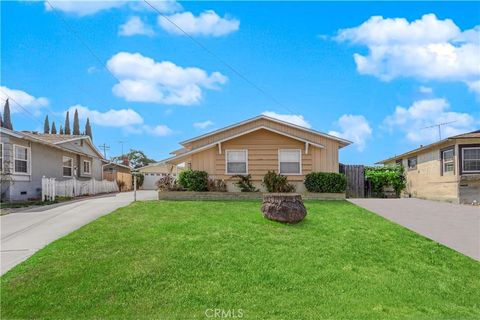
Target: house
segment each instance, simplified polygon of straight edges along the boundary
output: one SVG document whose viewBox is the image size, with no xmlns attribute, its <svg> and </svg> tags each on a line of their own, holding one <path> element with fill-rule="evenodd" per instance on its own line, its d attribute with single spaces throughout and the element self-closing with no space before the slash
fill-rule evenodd
<svg viewBox="0 0 480 320">
<path fill-rule="evenodd" d="M 175 165 L 171 165 L 163 163 L 153 163 L 146 166 L 138 168 L 137 170 L 144 175 L 144 179 L 142 189 L 147 190 L 156 190 L 157 188 L 156 183 L 159 179 L 167 174 L 171 174 L 175 178 L 181 169 L 183 169 Z"/>
<path fill-rule="evenodd" d="M 131 169 L 128 165 L 111 162 L 109 162 L 103 165 L 103 179 L 110 181 L 114 181 L 118 182 L 121 181 L 123 182 L 123 186 L 120 191 L 128 191 L 132 190 L 132 178 Z"/>
<path fill-rule="evenodd" d="M 67 135 L 45 134 L 23 131 L 15 131 L 0 127 L 1 139 L 1 156 L 0 160 L 2 181 L 1 186 L 1 201 L 16 201 L 41 198 L 42 186 L 42 176 L 63 180 L 75 178 L 82 181 L 94 179 L 102 180 L 102 167 L 104 159 L 102 155 L 94 146 L 89 136 L 79 135 Z"/>
<path fill-rule="evenodd" d="M 404 196 L 436 200 L 442 200 L 455 203 L 471 203 L 475 200 L 480 203 L 480 130 L 477 131 L 456 135 L 390 158 L 379 162 L 380 164 L 389 165 L 399 164 L 404 165 L 407 185 Z"/>
<path fill-rule="evenodd" d="M 181 142 L 183 148 L 173 151 L 174 156 L 161 162 L 172 165 L 185 164 L 186 168 L 206 171 L 210 178 L 225 180 L 228 191 L 239 191 L 235 184 L 235 175 L 251 175 L 254 185 L 259 189 L 264 190 L 261 182 L 264 176 L 270 169 L 287 176 L 289 181 L 296 186 L 297 192 L 304 192 L 303 182 L 305 175 L 311 172 L 339 172 L 339 149 L 351 144 L 350 141 L 263 115 Z"/>
</svg>

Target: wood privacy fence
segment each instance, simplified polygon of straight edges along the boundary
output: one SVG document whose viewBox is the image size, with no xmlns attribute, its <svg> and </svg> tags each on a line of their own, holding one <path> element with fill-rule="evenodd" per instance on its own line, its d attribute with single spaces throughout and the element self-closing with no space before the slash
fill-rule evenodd
<svg viewBox="0 0 480 320">
<path fill-rule="evenodd" d="M 133 189 L 133 181 L 132 175 L 131 173 L 117 172 L 104 172 L 102 177 L 106 180 L 111 181 L 123 181 L 124 185 L 120 191 L 129 191 Z"/>
<path fill-rule="evenodd" d="M 98 180 L 93 179 L 85 181 L 75 179 L 71 179 L 60 181 L 56 181 L 56 179 L 43 177 L 42 180 L 42 201 L 54 201 L 57 196 L 69 197 L 73 197 L 87 195 L 93 195 L 102 193 L 119 192 L 116 181 Z"/>
<path fill-rule="evenodd" d="M 346 165 L 340 164 L 340 173 L 345 174 L 347 182 L 346 195 L 349 198 L 365 198 L 365 171 L 363 165 Z"/>
</svg>

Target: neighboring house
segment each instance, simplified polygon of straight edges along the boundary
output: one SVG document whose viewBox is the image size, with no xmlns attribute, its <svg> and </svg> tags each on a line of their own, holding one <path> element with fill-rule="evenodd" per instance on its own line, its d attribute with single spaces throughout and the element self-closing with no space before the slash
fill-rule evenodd
<svg viewBox="0 0 480 320">
<path fill-rule="evenodd" d="M 475 200 L 480 202 L 480 130 L 472 132 L 453 136 L 432 144 L 424 146 L 397 156 L 379 162 L 380 164 L 389 165 L 399 164 L 404 165 L 407 185 L 404 196 L 447 201 L 455 203 L 471 203 Z"/>
<path fill-rule="evenodd" d="M 163 163 L 153 163 L 146 166 L 136 169 L 144 175 L 144 181 L 141 189 L 148 190 L 156 190 L 157 188 L 156 183 L 159 179 L 167 174 L 171 174 L 175 178 L 179 171 L 183 168 L 179 168 L 175 165 L 171 165 Z"/>
<path fill-rule="evenodd" d="M 132 190 L 132 177 L 131 170 L 130 166 L 122 164 L 112 162 L 108 162 L 103 165 L 103 179 L 110 181 L 123 181 L 124 185 L 121 189 L 121 191 L 128 191 Z"/>
<path fill-rule="evenodd" d="M 270 170 L 288 176 L 288 180 L 295 185 L 298 192 L 304 192 L 303 182 L 305 175 L 311 172 L 339 172 L 338 150 L 352 143 L 350 141 L 262 115 L 182 142 L 183 148 L 172 152 L 176 155 L 161 162 L 173 165 L 185 163 L 186 168 L 206 171 L 211 178 L 225 180 L 228 191 L 239 191 L 232 176 L 250 174 L 257 188 L 264 190 L 261 182 L 265 174 Z"/>
<path fill-rule="evenodd" d="M 1 168 L 2 176 L 1 193 L 2 201 L 15 201 L 41 198 L 42 186 L 42 176 L 62 180 L 75 178 L 79 180 L 102 179 L 102 154 L 97 150 L 88 136 L 82 136 L 49 134 L 21 131 L 14 131 L 0 127 L 1 139 Z"/>
</svg>

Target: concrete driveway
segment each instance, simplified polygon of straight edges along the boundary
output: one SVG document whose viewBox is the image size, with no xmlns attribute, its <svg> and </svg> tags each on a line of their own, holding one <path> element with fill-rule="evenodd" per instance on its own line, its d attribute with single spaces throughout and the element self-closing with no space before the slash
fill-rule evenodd
<svg viewBox="0 0 480 320">
<path fill-rule="evenodd" d="M 480 207 L 461 205 L 417 199 L 405 199 L 349 199 L 349 201 L 359 206 L 376 213 L 385 218 L 442 244 L 474 259 L 480 260 Z"/>
<path fill-rule="evenodd" d="M 23 261 L 48 244 L 57 239 L 104 215 L 109 213 L 116 209 L 127 205 L 133 201 L 133 192 L 127 192 L 107 196 L 88 199 L 65 204 L 51 208 L 39 207 L 29 211 L 11 213 L 0 217 L 1 229 L 1 275 L 19 263 Z M 137 194 L 137 200 L 152 200 L 157 199 L 157 193 L 154 191 L 139 191 Z"/>
</svg>

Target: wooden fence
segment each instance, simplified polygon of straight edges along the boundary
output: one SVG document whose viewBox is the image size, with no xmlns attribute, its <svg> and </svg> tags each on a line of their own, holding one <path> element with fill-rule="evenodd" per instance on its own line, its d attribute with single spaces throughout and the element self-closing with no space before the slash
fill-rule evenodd
<svg viewBox="0 0 480 320">
<path fill-rule="evenodd" d="M 365 184 L 364 165 L 346 165 L 340 164 L 340 173 L 345 174 L 347 182 L 346 194 L 347 198 L 365 198 Z"/>
<path fill-rule="evenodd" d="M 99 180 L 92 179 L 84 181 L 73 179 L 58 181 L 54 178 L 50 178 L 42 177 L 42 201 L 54 201 L 57 196 L 69 197 L 73 197 L 85 195 L 93 195 L 103 193 L 118 192 L 118 186 L 115 181 Z"/>
<path fill-rule="evenodd" d="M 133 189 L 133 180 L 132 175 L 131 173 L 117 172 L 104 172 L 102 177 L 106 180 L 111 181 L 123 181 L 124 185 L 120 191 L 129 191 Z"/>
</svg>

